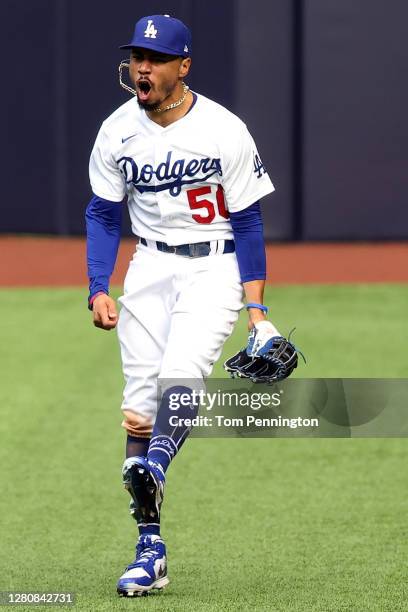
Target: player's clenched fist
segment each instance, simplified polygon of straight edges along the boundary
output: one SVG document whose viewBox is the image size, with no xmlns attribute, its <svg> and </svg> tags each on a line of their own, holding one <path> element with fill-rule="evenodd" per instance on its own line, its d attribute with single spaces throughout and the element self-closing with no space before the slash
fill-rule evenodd
<svg viewBox="0 0 408 612">
<path fill-rule="evenodd" d="M 95 326 L 106 330 L 110 330 L 116 327 L 118 318 L 115 301 L 107 294 L 102 294 L 97 296 L 93 302 L 93 322 Z"/>
</svg>

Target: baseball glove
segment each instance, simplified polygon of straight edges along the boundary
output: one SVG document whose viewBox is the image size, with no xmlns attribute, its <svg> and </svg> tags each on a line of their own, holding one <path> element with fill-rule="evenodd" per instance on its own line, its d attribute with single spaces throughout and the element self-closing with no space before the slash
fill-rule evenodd
<svg viewBox="0 0 408 612">
<path fill-rule="evenodd" d="M 263 383 L 270 384 L 284 379 L 288 377 L 298 365 L 298 353 L 304 358 L 303 354 L 299 351 L 291 341 L 289 334 L 289 339 L 279 336 L 275 336 L 270 344 L 268 350 L 261 355 L 248 355 L 248 347 L 240 351 L 229 359 L 224 364 L 224 368 L 230 375 L 233 378 L 237 377 L 250 379 L 253 383 Z M 251 346 L 251 333 L 250 335 L 249 346 Z"/>
</svg>

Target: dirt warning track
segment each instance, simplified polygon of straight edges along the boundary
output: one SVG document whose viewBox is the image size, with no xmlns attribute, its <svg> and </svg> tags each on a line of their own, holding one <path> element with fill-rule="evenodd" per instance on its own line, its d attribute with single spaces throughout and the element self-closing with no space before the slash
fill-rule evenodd
<svg viewBox="0 0 408 612">
<path fill-rule="evenodd" d="M 272 244 L 267 246 L 268 272 L 267 281 L 272 284 L 335 283 L 408 283 L 408 241 L 398 243 L 296 243 Z M 4 235 L 0 240 L 0 286 L 21 287 L 48 286 L 86 286 L 86 247 L 84 238 L 13 237 Z M 124 239 L 121 244 L 116 268 L 111 283 L 121 285 L 129 262 L 135 249 L 135 241 L 131 239 Z"/>
</svg>

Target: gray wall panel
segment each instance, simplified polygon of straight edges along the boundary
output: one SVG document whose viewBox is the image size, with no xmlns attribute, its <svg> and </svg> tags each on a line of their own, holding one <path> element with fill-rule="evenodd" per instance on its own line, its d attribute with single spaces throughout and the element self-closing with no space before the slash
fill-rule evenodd
<svg viewBox="0 0 408 612">
<path fill-rule="evenodd" d="M 55 184 L 54 163 L 55 151 L 54 128 L 55 124 L 53 51 L 54 47 L 53 0 L 38 0 L 34 2 L 17 3 L 10 0 L 3 0 L 0 4 L 0 22 L 2 26 L 2 34 L 0 38 L 0 63 L 2 78 L 2 93 L 0 104 L 2 147 L 0 159 L 3 178 L 0 232 L 54 232 L 56 226 L 55 215 L 50 205 L 55 199 Z"/>
<path fill-rule="evenodd" d="M 304 237 L 308 239 L 399 238 L 408 236 L 408 208 L 406 204 L 408 188 L 408 126 L 407 119 L 408 97 L 408 58 L 407 43 L 408 3 L 404 0 L 357 0 L 306 0 L 304 28 L 305 37 L 304 58 L 304 147 L 303 151 L 304 217 Z"/>
<path fill-rule="evenodd" d="M 292 116 L 292 68 L 293 64 L 292 49 L 292 4 L 286 0 L 272 0 L 268 2 L 237 0 L 236 47 L 237 76 L 234 110 L 245 121 L 257 144 L 260 153 L 277 191 L 263 200 L 263 209 L 265 234 L 268 239 L 286 239 L 292 236 L 293 185 Z"/>
</svg>

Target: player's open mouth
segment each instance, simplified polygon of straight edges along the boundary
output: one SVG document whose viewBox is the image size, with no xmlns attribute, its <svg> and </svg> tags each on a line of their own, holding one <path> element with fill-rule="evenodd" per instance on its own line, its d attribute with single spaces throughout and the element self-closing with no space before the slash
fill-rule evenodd
<svg viewBox="0 0 408 612">
<path fill-rule="evenodd" d="M 141 101 L 147 101 L 148 98 L 151 91 L 152 87 L 150 82 L 146 80 L 140 80 L 142 81 L 138 81 L 137 85 L 139 97 Z"/>
</svg>

